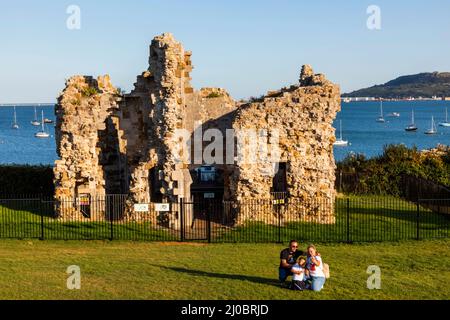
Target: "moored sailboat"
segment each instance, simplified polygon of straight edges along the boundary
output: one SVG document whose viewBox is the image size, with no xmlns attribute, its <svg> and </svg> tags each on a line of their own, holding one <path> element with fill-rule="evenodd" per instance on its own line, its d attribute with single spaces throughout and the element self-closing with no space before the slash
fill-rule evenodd
<svg viewBox="0 0 450 320">
<path fill-rule="evenodd" d="M 439 126 L 446 127 L 450 127 L 450 122 L 448 120 L 448 110 L 446 107 L 446 113 L 445 122 L 443 122 L 439 123 Z"/>
<path fill-rule="evenodd" d="M 376 122 L 382 123 L 386 122 L 385 121 L 383 114 L 383 102 L 384 101 L 380 100 L 380 118 L 379 116 L 376 120 Z"/>
<path fill-rule="evenodd" d="M 44 114 L 42 110 L 42 119 L 41 123 L 42 127 L 41 131 L 37 132 L 35 135 L 36 138 L 48 138 L 50 136 L 49 133 L 46 132 L 45 129 Z"/>
<path fill-rule="evenodd" d="M 431 128 L 425 132 L 425 134 L 430 135 L 437 134 L 437 130 L 435 124 L 434 118 L 432 115 Z"/>
<path fill-rule="evenodd" d="M 340 138 L 336 140 L 333 144 L 335 146 L 348 146 L 348 141 L 344 140 L 343 141 L 342 132 L 342 122 L 340 119 Z"/>
<path fill-rule="evenodd" d="M 41 124 L 38 120 L 37 117 L 37 111 L 35 106 L 34 109 L 34 118 L 31 122 L 32 125 L 34 126 L 38 126 Z"/>
<path fill-rule="evenodd" d="M 14 112 L 13 121 L 12 128 L 15 129 L 19 129 L 19 125 L 18 125 L 16 112 L 16 108 L 14 105 Z"/>
<path fill-rule="evenodd" d="M 418 129 L 416 125 L 415 126 L 414 115 L 414 111 L 412 111 L 412 115 L 411 124 L 406 127 L 405 130 L 410 132 L 415 131 L 419 130 Z"/>
</svg>

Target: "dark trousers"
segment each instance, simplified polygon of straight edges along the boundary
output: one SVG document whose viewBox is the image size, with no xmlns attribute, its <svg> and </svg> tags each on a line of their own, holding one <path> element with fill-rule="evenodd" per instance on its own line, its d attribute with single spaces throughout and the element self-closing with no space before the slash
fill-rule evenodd
<svg viewBox="0 0 450 320">
<path fill-rule="evenodd" d="M 307 282 L 305 281 L 299 281 L 293 280 L 290 285 L 289 287 L 292 291 L 293 290 L 301 291 L 309 289 L 309 286 Z"/>
<path fill-rule="evenodd" d="M 279 281 L 281 282 L 285 282 L 288 276 L 292 276 L 292 271 L 291 273 L 290 269 L 282 268 L 280 266 L 279 271 Z"/>
</svg>

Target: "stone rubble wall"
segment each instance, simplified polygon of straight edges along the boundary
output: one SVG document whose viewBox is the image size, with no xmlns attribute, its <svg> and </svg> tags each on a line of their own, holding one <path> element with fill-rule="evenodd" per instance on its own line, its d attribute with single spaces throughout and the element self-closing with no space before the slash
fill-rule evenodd
<svg viewBox="0 0 450 320">
<path fill-rule="evenodd" d="M 268 132 L 263 138 L 274 142 L 275 136 L 270 132 L 276 128 L 280 135 L 280 157 L 276 162 L 287 162 L 287 188 L 291 198 L 303 202 L 303 207 L 293 204 L 259 211 L 239 210 L 237 224 L 249 220 L 278 221 L 277 216 L 281 211 L 286 217 L 323 223 L 333 223 L 334 187 L 334 163 L 332 146 L 335 132 L 332 123 L 340 106 L 340 96 L 339 87 L 333 84 L 320 74 L 315 74 L 310 66 L 304 66 L 299 79 L 300 84 L 269 93 L 260 99 L 249 103 L 237 104 L 223 88 L 203 88 L 197 91 L 192 88 L 190 74 L 192 70 L 191 54 L 170 34 L 166 33 L 154 38 L 150 46 L 149 69 L 138 76 L 131 93 L 119 96 L 107 76 L 97 78 L 77 76 L 69 79 L 56 107 L 57 120 L 56 137 L 59 159 L 55 164 L 56 198 L 68 197 L 76 198 L 79 194 L 104 195 L 111 192 L 128 193 L 126 219 L 136 221 L 148 219 L 155 221 L 164 220 L 167 226 L 177 229 L 179 225 L 179 218 L 176 210 L 163 218 L 153 211 L 146 216 L 133 210 L 135 203 L 166 202 L 177 202 L 181 198 L 190 201 L 190 189 L 192 181 L 190 171 L 204 163 L 187 163 L 180 161 L 180 141 L 176 134 L 179 129 L 186 129 L 192 141 L 195 130 L 218 129 L 225 140 L 227 129 L 234 129 L 237 133 L 243 129 L 264 130 Z M 270 199 L 273 185 L 273 161 L 269 159 L 257 164 L 246 164 L 241 161 L 234 164 L 226 164 L 227 146 L 223 140 L 223 164 L 216 166 L 224 172 L 225 200 Z M 207 148 L 210 142 L 204 140 L 201 147 Z M 74 204 L 74 216 L 79 213 Z M 244 147 L 243 153 L 252 153 Z"/>
<path fill-rule="evenodd" d="M 280 155 L 279 162 L 287 162 L 287 189 L 290 197 L 304 201 L 311 217 L 304 219 L 322 223 L 334 223 L 333 206 L 335 194 L 334 185 L 335 164 L 333 154 L 333 144 L 335 140 L 335 130 L 332 125 L 336 115 L 340 108 L 340 91 L 338 86 L 331 83 L 322 75 L 314 75 L 310 66 L 303 66 L 299 86 L 294 86 L 270 93 L 257 102 L 249 103 L 240 107 L 232 126 L 237 130 L 256 128 L 267 130 L 269 138 L 274 129 L 278 130 Z M 236 165 L 232 178 L 230 189 L 236 200 L 243 201 L 247 199 L 269 199 L 273 180 L 273 174 L 266 174 L 271 171 L 270 162 L 257 165 L 241 162 Z M 243 212 L 238 218 L 238 223 L 250 217 L 254 219 L 265 219 L 264 215 L 273 214 L 273 212 L 259 212 L 249 213 Z M 291 212 L 287 209 L 286 214 L 297 215 L 296 209 Z M 328 204 L 324 209 L 323 204 Z"/>
<path fill-rule="evenodd" d="M 164 178 L 162 181 L 161 192 L 169 201 L 178 201 L 177 195 L 189 198 L 189 190 L 183 188 L 183 183 L 176 183 L 177 179 L 184 176 L 183 170 L 187 170 L 184 164 L 180 163 L 174 153 L 176 149 L 176 142 L 174 138 L 176 129 L 184 128 L 185 108 L 184 110 L 186 95 L 193 94 L 193 89 L 190 85 L 190 73 L 192 69 L 190 58 L 190 52 L 185 52 L 181 44 L 175 40 L 171 34 L 164 34 L 155 38 L 151 43 L 150 51 L 149 70 L 153 76 L 156 87 L 154 92 L 151 95 L 154 106 L 154 111 L 152 119 L 152 127 L 156 133 L 156 148 L 158 155 L 158 165 L 162 170 Z M 179 194 L 175 191 L 180 189 Z"/>
<path fill-rule="evenodd" d="M 66 81 L 66 87 L 59 97 L 55 110 L 56 116 L 56 126 L 55 133 L 57 149 L 57 153 L 60 159 L 55 161 L 54 172 L 55 196 L 56 200 L 75 199 L 82 194 L 87 194 L 92 197 L 105 196 L 105 184 L 104 169 L 100 163 L 105 145 L 99 137 L 99 132 L 106 131 L 107 127 L 106 121 L 118 107 L 118 99 L 117 89 L 112 85 L 108 76 L 96 78 L 81 76 L 75 76 Z M 64 215 L 71 215 L 70 211 L 67 207 Z M 74 204 L 75 215 L 77 209 Z"/>
<path fill-rule="evenodd" d="M 149 170 L 156 166 L 158 160 L 155 150 L 150 142 L 155 141 L 155 135 L 152 129 L 152 104 L 149 98 L 149 91 L 154 89 L 151 74 L 147 71 L 137 78 L 135 85 L 135 89 L 129 94 L 124 96 L 121 102 L 118 114 L 120 130 L 124 133 L 122 135 L 126 148 L 126 153 L 128 176 L 128 191 L 130 203 L 149 203 L 150 199 Z"/>
</svg>

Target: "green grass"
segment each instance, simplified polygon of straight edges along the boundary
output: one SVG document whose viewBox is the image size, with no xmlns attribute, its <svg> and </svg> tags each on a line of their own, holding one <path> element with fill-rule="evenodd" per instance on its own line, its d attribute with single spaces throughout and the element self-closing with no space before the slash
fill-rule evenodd
<svg viewBox="0 0 450 320">
<path fill-rule="evenodd" d="M 81 240 L 88 239 L 105 240 L 111 238 L 111 225 L 109 221 L 63 221 L 55 219 L 45 214 L 50 212 L 48 205 L 41 206 L 40 200 L 15 200 L 11 201 L 3 201 L 4 205 L 0 205 L 0 238 L 34 239 L 42 237 L 41 225 L 43 224 L 43 238 L 51 240 Z M 155 226 L 148 222 L 120 222 L 114 222 L 113 229 L 113 238 L 117 240 L 146 240 L 163 241 L 178 240 L 177 235 L 170 231 L 161 227 Z M 45 213 L 41 218 L 41 212 Z"/>
<path fill-rule="evenodd" d="M 257 299 L 409 299 L 450 299 L 450 257 L 448 253 L 450 240 L 409 241 L 394 243 L 360 244 L 323 244 L 318 246 L 324 261 L 330 264 L 331 275 L 322 292 L 294 292 L 278 287 L 276 279 L 279 253 L 285 246 L 272 244 L 199 244 L 90 241 L 35 241 L 1 240 L 0 245 L 0 299 Z M 66 270 L 69 265 L 78 265 L 81 269 L 81 290 L 67 290 L 66 285 L 67 275 Z M 378 265 L 381 269 L 381 290 L 369 290 L 366 286 L 367 276 L 366 272 L 368 265 Z M 305 247 L 307 243 L 301 243 L 301 247 Z"/>
<path fill-rule="evenodd" d="M 397 198 L 386 196 L 351 196 L 344 198 L 338 198 L 335 205 L 336 224 L 327 225 L 304 222 L 297 222 L 281 221 L 281 230 L 275 225 L 271 225 L 260 222 L 249 222 L 242 226 L 231 228 L 222 228 L 214 225 L 212 233 L 212 240 L 216 242 L 268 242 L 287 241 L 293 238 L 307 241 L 334 242 L 395 241 L 417 239 L 417 208 L 415 204 Z M 41 221 L 40 212 L 42 205 L 38 199 L 27 201 L 10 201 L 0 206 L 0 238 L 12 238 L 29 239 L 41 237 Z M 44 239 L 58 239 L 71 240 L 94 239 L 102 240 L 111 238 L 111 226 L 108 221 L 100 222 L 75 222 L 59 221 L 45 215 L 43 219 Z M 113 238 L 117 240 L 149 240 L 162 241 L 179 240 L 179 233 L 155 226 L 147 222 L 113 222 Z M 450 234 L 450 217 L 443 215 L 438 215 L 420 206 L 419 219 L 419 239 L 448 238 Z M 347 217 L 347 199 L 349 199 L 349 217 Z M 44 208 L 44 212 L 50 212 L 49 208 Z"/>
<path fill-rule="evenodd" d="M 416 204 L 397 198 L 389 196 L 349 196 L 344 198 L 337 198 L 335 207 L 336 223 L 329 225 L 306 222 L 281 222 L 282 227 L 280 233 L 277 225 L 268 225 L 261 222 L 249 222 L 222 235 L 219 241 L 252 242 L 269 242 L 279 238 L 282 242 L 293 238 L 304 240 L 326 242 L 352 241 L 356 242 L 373 241 L 387 241 L 410 240 L 417 238 L 417 208 Z M 420 206 L 419 211 L 419 239 L 436 238 L 446 238 L 450 236 L 450 217 L 436 214 Z M 349 199 L 349 214 L 347 218 L 347 199 Z M 349 234 L 347 234 L 347 226 L 349 226 Z"/>
</svg>

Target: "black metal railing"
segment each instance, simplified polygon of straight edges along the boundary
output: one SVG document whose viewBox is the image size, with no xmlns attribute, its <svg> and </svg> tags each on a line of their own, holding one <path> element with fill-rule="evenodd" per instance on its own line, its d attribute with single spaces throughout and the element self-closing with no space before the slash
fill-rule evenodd
<svg viewBox="0 0 450 320">
<path fill-rule="evenodd" d="M 165 204 L 145 203 L 135 204 L 130 202 L 126 195 L 112 195 L 84 198 L 68 198 L 56 200 L 51 198 L 35 197 L 26 198 L 0 197 L 0 238 L 11 238 L 20 239 L 29 238 L 59 240 L 124 240 L 169 241 L 242 242 L 285 242 L 294 238 L 302 241 L 321 242 L 360 242 L 393 241 L 415 239 L 448 238 L 449 234 L 450 220 L 450 199 L 418 199 L 412 201 L 386 196 L 354 196 L 337 198 L 332 201 L 318 200 L 306 201 L 282 193 L 274 194 L 268 199 L 251 199 L 236 201 L 224 201 L 213 199 L 203 199 L 199 201 L 183 201 Z"/>
<path fill-rule="evenodd" d="M 450 188 L 447 187 L 426 179 L 410 175 L 401 175 L 400 184 L 402 186 L 401 191 L 402 196 L 406 199 L 414 202 L 418 199 L 446 199 L 450 198 Z"/>
</svg>

